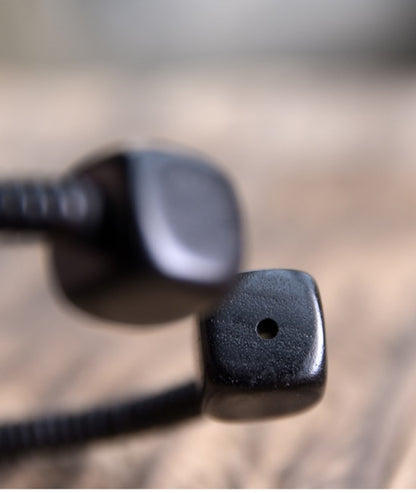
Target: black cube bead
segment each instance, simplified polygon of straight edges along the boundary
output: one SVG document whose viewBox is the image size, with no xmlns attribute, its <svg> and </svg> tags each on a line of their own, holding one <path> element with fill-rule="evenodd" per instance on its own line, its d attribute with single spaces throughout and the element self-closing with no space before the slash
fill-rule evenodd
<svg viewBox="0 0 416 493">
<path fill-rule="evenodd" d="M 202 348 L 203 383 L 204 389 L 203 411 L 220 419 L 242 420 L 259 419 L 301 411 L 318 401 L 323 394 L 326 378 L 326 355 L 323 313 L 317 285 L 311 276 L 301 271 L 276 269 L 239 273 L 235 287 L 214 313 L 200 322 L 200 340 Z"/>
</svg>

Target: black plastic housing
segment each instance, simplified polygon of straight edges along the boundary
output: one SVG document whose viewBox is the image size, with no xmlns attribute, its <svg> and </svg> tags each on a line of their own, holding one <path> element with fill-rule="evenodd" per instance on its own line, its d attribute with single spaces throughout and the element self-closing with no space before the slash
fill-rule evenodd
<svg viewBox="0 0 416 493">
<path fill-rule="evenodd" d="M 104 213 L 101 230 L 89 239 L 66 236 L 56 236 L 53 245 L 53 269 L 59 288 L 74 305 L 92 314 L 105 319 L 133 324 L 159 323 L 206 311 L 227 291 L 239 267 L 241 252 L 241 231 L 239 210 L 234 192 L 226 177 L 209 160 L 185 151 L 142 149 L 97 156 L 84 163 L 76 170 L 71 179 L 92 184 L 103 195 Z"/>
<path fill-rule="evenodd" d="M 200 322 L 200 340 L 202 348 L 203 383 L 203 412 L 224 420 L 251 420 L 283 415 L 303 410 L 318 401 L 323 393 L 326 380 L 326 353 L 323 314 L 317 286 L 312 277 L 304 272 L 292 270 L 262 270 L 239 274 L 235 287 L 214 313 Z"/>
</svg>

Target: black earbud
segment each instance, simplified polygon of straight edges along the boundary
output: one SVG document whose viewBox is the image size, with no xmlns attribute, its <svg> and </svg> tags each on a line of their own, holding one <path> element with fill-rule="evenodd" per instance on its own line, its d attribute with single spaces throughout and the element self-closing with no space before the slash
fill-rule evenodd
<svg viewBox="0 0 416 493">
<path fill-rule="evenodd" d="M 157 394 L 95 407 L 75 413 L 39 417 L 25 421 L 0 425 L 0 458 L 23 453 L 35 449 L 60 447 L 170 425 L 196 417 L 203 413 L 225 420 L 242 421 L 281 416 L 301 411 L 315 403 L 322 397 L 326 380 L 326 353 L 323 315 L 317 285 L 307 273 L 291 270 L 264 270 L 239 274 L 233 289 L 216 310 L 200 322 L 200 337 L 203 381 L 189 382 Z"/>
<path fill-rule="evenodd" d="M 57 184 L 28 183 L 18 184 L 4 184 L 0 186 L 0 230 L 41 231 L 47 233 L 52 244 L 53 256 L 53 273 L 60 291 L 76 306 L 101 318 L 132 324 L 144 324 L 165 322 L 209 309 L 229 288 L 239 267 L 241 252 L 241 227 L 237 201 L 230 183 L 212 162 L 198 155 L 176 150 L 143 149 L 139 150 L 126 150 L 95 156 L 78 165 L 72 174 Z"/>
<path fill-rule="evenodd" d="M 323 314 L 317 286 L 311 276 L 303 272 L 291 270 L 263 270 L 239 274 L 235 287 L 213 313 L 200 322 L 200 335 L 203 375 L 203 412 L 224 420 L 251 420 L 283 415 L 303 410 L 318 401 L 322 396 L 326 379 L 326 352 Z"/>
</svg>

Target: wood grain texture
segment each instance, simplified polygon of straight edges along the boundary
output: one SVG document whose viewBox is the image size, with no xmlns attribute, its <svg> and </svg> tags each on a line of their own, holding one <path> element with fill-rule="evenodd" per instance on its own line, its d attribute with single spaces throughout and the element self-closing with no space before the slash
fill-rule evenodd
<svg viewBox="0 0 416 493">
<path fill-rule="evenodd" d="M 320 286 L 326 319 L 329 363 L 329 382 L 324 400 L 309 412 L 278 420 L 247 424 L 225 424 L 204 418 L 162 432 L 133 436 L 50 454 L 38 454 L 0 465 L 0 487 L 149 487 L 170 488 L 367 487 L 416 487 L 415 463 L 416 455 L 416 305 L 416 141 L 416 74 L 380 71 L 322 70 L 261 64 L 251 67 L 182 67 L 126 75 L 104 72 L 26 72 L 11 68 L 0 71 L 0 176 L 64 173 L 74 160 L 103 144 L 145 136 L 163 137 L 202 150 L 218 160 L 235 183 L 244 208 L 247 252 L 244 269 L 278 267 L 302 269 L 313 275 Z M 58 302 L 47 274 L 47 248 L 39 244 L 22 246 L 3 240 L 0 253 L 0 418 L 4 420 L 109 400 L 161 388 L 197 373 L 194 321 L 190 319 L 153 330 L 124 328 L 95 321 Z"/>
</svg>

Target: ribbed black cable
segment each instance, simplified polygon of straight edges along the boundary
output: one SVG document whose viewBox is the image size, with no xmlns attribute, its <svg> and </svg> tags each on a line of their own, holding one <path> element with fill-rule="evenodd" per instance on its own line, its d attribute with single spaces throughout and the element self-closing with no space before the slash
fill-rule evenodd
<svg viewBox="0 0 416 493">
<path fill-rule="evenodd" d="M 40 417 L 20 422 L 0 424 L 0 459 L 7 459 L 33 450 L 48 449 L 79 444 L 99 439 L 166 426 L 201 415 L 201 390 L 195 383 L 191 382 L 155 395 L 142 397 L 104 406 L 100 406 L 79 412 Z"/>
<path fill-rule="evenodd" d="M 90 182 L 79 180 L 67 180 L 55 183 L 51 182 L 30 181 L 0 182 L 0 230 L 6 230 L 18 232 L 69 232 L 82 235 L 94 233 L 96 229 L 100 227 L 102 218 L 104 203 L 98 189 Z"/>
</svg>

